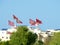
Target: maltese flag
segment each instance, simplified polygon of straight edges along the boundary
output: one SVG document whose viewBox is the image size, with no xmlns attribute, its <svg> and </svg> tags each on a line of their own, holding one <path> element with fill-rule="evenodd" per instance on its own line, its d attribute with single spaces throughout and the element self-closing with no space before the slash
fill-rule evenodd
<svg viewBox="0 0 60 45">
<path fill-rule="evenodd" d="M 35 25 L 35 21 L 31 19 L 29 19 L 29 23 L 32 25 Z"/>
<path fill-rule="evenodd" d="M 42 21 L 36 18 L 36 25 L 42 24 Z"/>
<path fill-rule="evenodd" d="M 22 21 L 18 19 L 15 21 L 20 24 L 22 24 Z"/>
<path fill-rule="evenodd" d="M 13 14 L 13 19 L 17 20 L 18 18 L 14 15 Z"/>
<path fill-rule="evenodd" d="M 17 23 L 22 24 L 22 21 L 18 19 L 14 14 L 13 17 L 16 21 Z"/>
<path fill-rule="evenodd" d="M 15 26 L 14 23 L 15 22 L 13 22 L 9 20 L 8 19 L 8 24 L 11 26 Z"/>
</svg>

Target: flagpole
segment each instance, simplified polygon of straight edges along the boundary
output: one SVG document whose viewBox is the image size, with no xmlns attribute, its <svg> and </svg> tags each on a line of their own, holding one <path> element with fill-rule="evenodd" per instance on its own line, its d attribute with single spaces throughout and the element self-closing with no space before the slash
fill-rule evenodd
<svg viewBox="0 0 60 45">
<path fill-rule="evenodd" d="M 15 27 L 17 27 L 17 23 L 15 19 Z"/>
<path fill-rule="evenodd" d="M 36 24 L 35 23 L 36 29 L 40 28 L 38 26 L 40 25 Z"/>
</svg>

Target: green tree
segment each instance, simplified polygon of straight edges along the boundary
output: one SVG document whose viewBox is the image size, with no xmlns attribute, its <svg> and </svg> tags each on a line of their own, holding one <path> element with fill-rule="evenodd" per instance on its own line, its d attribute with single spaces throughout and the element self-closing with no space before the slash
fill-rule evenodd
<svg viewBox="0 0 60 45">
<path fill-rule="evenodd" d="M 9 45 L 9 41 L 2 41 L 4 42 L 0 42 L 0 45 Z"/>
<path fill-rule="evenodd" d="M 17 31 L 12 34 L 11 36 L 10 45 L 33 45 L 35 42 L 37 38 L 37 35 L 33 33 L 29 32 L 28 28 L 25 26 L 18 26 Z"/>
<path fill-rule="evenodd" d="M 54 36 L 52 36 L 50 41 L 49 44 L 50 45 L 60 45 L 60 32 L 56 32 L 58 33 L 54 33 Z"/>
<path fill-rule="evenodd" d="M 27 43 L 27 45 L 33 45 L 36 41 L 37 35 L 30 32 L 28 34 L 27 40 L 28 38 Z"/>
</svg>

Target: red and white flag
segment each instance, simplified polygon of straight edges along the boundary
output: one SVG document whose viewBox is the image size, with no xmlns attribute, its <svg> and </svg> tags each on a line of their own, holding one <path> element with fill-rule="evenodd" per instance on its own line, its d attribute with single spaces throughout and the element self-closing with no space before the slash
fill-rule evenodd
<svg viewBox="0 0 60 45">
<path fill-rule="evenodd" d="M 8 24 L 11 26 L 15 26 L 14 23 L 15 22 L 13 22 L 9 20 L 8 19 Z"/>
<path fill-rule="evenodd" d="M 36 23 L 37 25 L 42 24 L 42 21 L 36 18 Z"/>
<path fill-rule="evenodd" d="M 18 19 L 14 14 L 13 17 L 16 21 L 17 23 L 22 24 L 22 21 Z"/>
<path fill-rule="evenodd" d="M 15 21 L 20 24 L 23 24 L 21 23 L 23 22 L 18 19 Z"/>
<path fill-rule="evenodd" d="M 18 20 L 18 18 L 14 15 L 13 14 L 13 19 Z"/>
<path fill-rule="evenodd" d="M 35 21 L 31 19 L 29 19 L 29 23 L 32 25 L 35 25 Z"/>
</svg>

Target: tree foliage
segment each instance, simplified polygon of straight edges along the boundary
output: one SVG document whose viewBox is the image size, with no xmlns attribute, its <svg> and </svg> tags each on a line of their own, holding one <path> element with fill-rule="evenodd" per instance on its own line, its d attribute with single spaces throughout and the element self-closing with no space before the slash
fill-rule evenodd
<svg viewBox="0 0 60 45">
<path fill-rule="evenodd" d="M 0 45 L 10 45 L 9 42 L 10 41 L 2 41 L 4 42 L 0 42 Z"/>
<path fill-rule="evenodd" d="M 17 32 L 16 32 L 11 35 L 10 45 L 33 45 L 35 43 L 37 36 L 36 34 L 29 32 L 28 28 L 25 26 L 20 26 L 17 28 Z"/>
<path fill-rule="evenodd" d="M 50 42 L 49 43 L 49 45 L 60 45 L 60 32 L 56 33 L 55 32 L 53 37 L 52 35 Z"/>
</svg>

